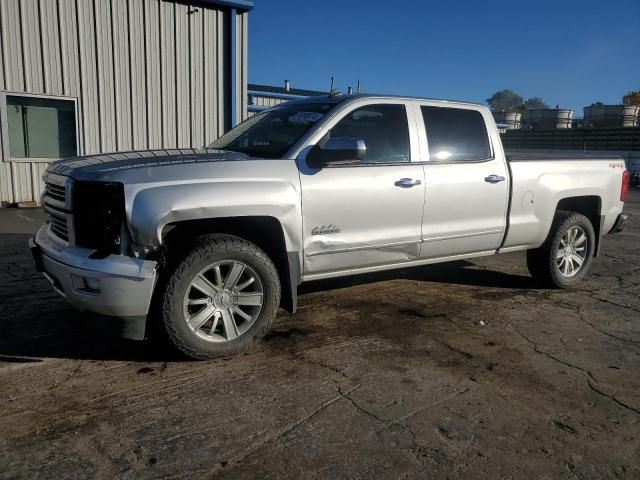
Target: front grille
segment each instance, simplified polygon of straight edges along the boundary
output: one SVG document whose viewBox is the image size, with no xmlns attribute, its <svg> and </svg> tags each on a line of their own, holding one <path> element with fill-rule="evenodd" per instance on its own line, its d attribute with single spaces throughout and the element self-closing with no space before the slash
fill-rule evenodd
<svg viewBox="0 0 640 480">
<path fill-rule="evenodd" d="M 52 198 L 52 199 L 57 200 L 64 203 L 65 201 L 65 186 L 56 185 L 51 183 L 45 183 L 45 194 Z"/>
<path fill-rule="evenodd" d="M 68 218 L 70 213 L 65 210 L 66 202 L 66 189 L 64 185 L 60 185 L 45 181 L 45 189 L 43 199 L 44 209 L 48 214 L 48 218 L 50 226 L 50 230 L 55 236 L 69 243 L 69 223 Z"/>
<path fill-rule="evenodd" d="M 49 217 L 51 229 L 55 235 L 64 240 L 68 242 L 69 240 L 68 230 L 68 226 L 66 216 L 58 216 L 50 213 Z"/>
</svg>

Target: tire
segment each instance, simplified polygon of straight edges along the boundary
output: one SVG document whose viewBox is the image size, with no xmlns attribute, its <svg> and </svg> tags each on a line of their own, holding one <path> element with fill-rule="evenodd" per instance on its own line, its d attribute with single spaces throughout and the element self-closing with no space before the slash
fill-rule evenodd
<svg viewBox="0 0 640 480">
<path fill-rule="evenodd" d="M 527 267 L 532 277 L 545 286 L 555 288 L 569 288 L 584 278 L 590 267 L 595 249 L 595 235 L 593 226 L 588 218 L 581 214 L 567 211 L 557 211 L 547 238 L 541 247 L 527 251 Z M 572 239 L 567 235 L 572 235 L 576 233 L 573 243 L 566 241 Z M 577 261 L 576 256 L 582 260 L 582 265 Z M 586 239 L 580 242 L 583 233 Z M 585 250 L 580 250 L 583 246 Z"/>
<path fill-rule="evenodd" d="M 258 246 L 238 237 L 221 234 L 206 234 L 198 238 L 193 249 L 175 267 L 168 277 L 160 296 L 160 322 L 170 343 L 178 350 L 187 356 L 196 359 L 202 359 L 235 355 L 247 350 L 264 336 L 270 329 L 279 307 L 281 290 L 278 273 L 270 258 Z"/>
</svg>

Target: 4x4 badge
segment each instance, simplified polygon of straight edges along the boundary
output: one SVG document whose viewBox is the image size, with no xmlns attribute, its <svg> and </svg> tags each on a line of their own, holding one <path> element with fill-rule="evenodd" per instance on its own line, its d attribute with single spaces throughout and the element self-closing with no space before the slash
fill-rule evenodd
<svg viewBox="0 0 640 480">
<path fill-rule="evenodd" d="M 328 225 L 323 225 L 320 227 L 314 227 L 312 230 L 311 234 L 314 235 L 320 235 L 338 233 L 341 231 L 338 227 L 332 224 Z"/>
</svg>

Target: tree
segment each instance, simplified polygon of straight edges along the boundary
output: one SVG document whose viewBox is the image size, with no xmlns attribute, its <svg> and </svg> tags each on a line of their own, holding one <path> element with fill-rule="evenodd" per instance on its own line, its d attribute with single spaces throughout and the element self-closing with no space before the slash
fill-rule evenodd
<svg viewBox="0 0 640 480">
<path fill-rule="evenodd" d="M 546 108 L 544 109 L 549 108 L 549 106 L 542 98 L 538 97 L 531 97 L 524 102 L 523 105 L 525 109 Z"/>
<path fill-rule="evenodd" d="M 492 111 L 502 111 L 511 112 L 518 111 L 518 107 L 522 105 L 524 99 L 517 93 L 511 90 L 503 90 L 495 93 L 489 98 L 486 101 Z"/>
<path fill-rule="evenodd" d="M 529 109 L 545 108 L 549 108 L 548 104 L 544 100 L 539 97 L 531 97 L 522 103 L 517 109 L 524 117 Z"/>
<path fill-rule="evenodd" d="M 628 105 L 640 105 L 640 90 L 635 90 L 637 91 L 631 91 L 626 94 L 623 98 L 623 104 Z"/>
</svg>

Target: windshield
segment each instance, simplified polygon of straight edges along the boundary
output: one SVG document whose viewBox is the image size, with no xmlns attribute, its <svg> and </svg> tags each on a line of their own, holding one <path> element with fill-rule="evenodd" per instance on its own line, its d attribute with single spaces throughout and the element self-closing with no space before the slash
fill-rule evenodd
<svg viewBox="0 0 640 480">
<path fill-rule="evenodd" d="M 336 104 L 330 103 L 308 103 L 300 104 L 284 105 L 276 109 L 258 113 L 245 121 L 209 145 L 207 148 L 229 150 L 244 153 L 250 156 L 262 158 L 280 158 L 319 120 Z"/>
</svg>

